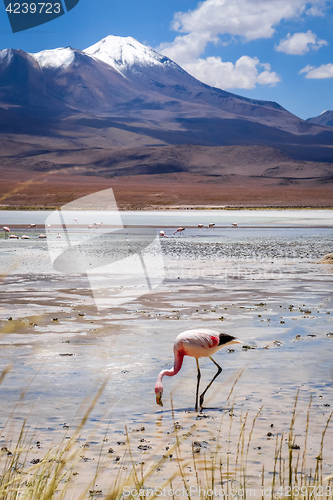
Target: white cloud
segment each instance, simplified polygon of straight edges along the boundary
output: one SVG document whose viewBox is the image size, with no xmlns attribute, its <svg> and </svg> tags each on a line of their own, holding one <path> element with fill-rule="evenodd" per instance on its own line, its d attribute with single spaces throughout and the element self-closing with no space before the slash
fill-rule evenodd
<svg viewBox="0 0 333 500">
<path fill-rule="evenodd" d="M 305 73 L 305 78 L 310 79 L 320 79 L 333 78 L 333 63 L 328 63 L 330 64 L 324 64 L 317 68 L 316 68 L 312 66 L 308 65 L 305 67 L 299 72 L 300 74 Z"/>
<path fill-rule="evenodd" d="M 303 55 L 308 52 L 311 48 L 317 50 L 324 45 L 328 45 L 328 41 L 318 39 L 316 35 L 310 29 L 305 33 L 296 33 L 293 35 L 288 34 L 286 38 L 280 41 L 279 45 L 277 46 L 275 50 L 281 52 L 292 55 Z"/>
<path fill-rule="evenodd" d="M 182 66 L 188 62 L 192 62 L 202 54 L 208 42 L 212 41 L 216 43 L 218 42 L 218 38 L 211 40 L 207 34 L 203 33 L 192 33 L 182 36 L 177 36 L 173 43 L 163 43 L 156 49 L 161 53 L 167 56 Z"/>
<path fill-rule="evenodd" d="M 264 84 L 274 85 L 281 80 L 275 72 L 271 72 L 270 64 L 261 64 L 258 58 L 252 58 L 248 56 L 243 56 L 234 63 L 228 62 L 223 62 L 220 57 L 209 57 L 205 59 L 201 58 L 197 59 L 190 63 L 184 64 L 184 69 L 197 78 L 207 84 L 216 87 L 226 89 L 237 88 L 250 89 L 254 88 L 257 83 Z"/>
<path fill-rule="evenodd" d="M 310 15 L 312 7 L 314 12 L 319 12 L 323 4 L 323 0 L 313 0 L 309 3 L 305 0 L 203 0 L 196 8 L 185 13 L 179 12 L 175 14 L 172 27 L 176 31 L 189 34 L 178 36 L 173 42 L 160 45 L 164 51 L 175 49 L 186 44 L 189 51 L 196 49 L 190 45 L 194 42 L 196 47 L 197 57 L 203 52 L 208 42 L 217 42 L 220 34 L 227 34 L 240 37 L 248 41 L 263 38 L 269 38 L 273 36 L 277 24 L 282 20 L 298 17 L 305 13 Z"/>
<path fill-rule="evenodd" d="M 306 14 L 307 15 L 317 17 L 323 17 L 325 14 L 325 2 L 323 2 L 323 5 L 314 5 L 305 12 Z"/>
<path fill-rule="evenodd" d="M 313 14 L 319 15 L 325 5 L 325 0 L 313 0 L 309 2 L 305 0 L 203 0 L 195 9 L 176 13 L 173 20 L 172 28 L 180 33 L 173 42 L 161 44 L 157 49 L 160 53 L 165 54 L 200 79 L 208 82 L 219 81 L 234 82 L 234 88 L 252 88 L 256 83 L 273 84 L 280 80 L 278 76 L 269 70 L 258 72 L 259 63 L 252 65 L 252 73 L 257 72 L 256 78 L 248 78 L 244 76 L 243 57 L 235 63 L 225 63 L 218 57 L 206 59 L 202 58 L 208 43 L 221 43 L 219 35 L 228 35 L 248 41 L 272 37 L 275 31 L 275 26 L 284 19 L 290 19 L 299 17 L 304 14 L 310 15 L 313 7 Z M 237 65 L 241 65 L 242 72 Z M 214 71 L 218 71 L 215 78 Z"/>
<path fill-rule="evenodd" d="M 211 38 L 215 38 L 219 34 L 226 33 L 243 37 L 248 40 L 252 40 L 260 38 L 268 38 L 272 36 L 274 32 L 274 26 L 284 18 L 291 18 L 299 15 L 304 12 L 306 4 L 305 0 L 274 0 L 270 1 L 264 0 L 206 0 L 200 3 L 196 9 L 183 13 L 177 13 L 174 18 L 172 26 L 174 30 L 181 32 L 189 33 L 193 32 L 200 33 L 204 32 L 209 33 Z"/>
</svg>

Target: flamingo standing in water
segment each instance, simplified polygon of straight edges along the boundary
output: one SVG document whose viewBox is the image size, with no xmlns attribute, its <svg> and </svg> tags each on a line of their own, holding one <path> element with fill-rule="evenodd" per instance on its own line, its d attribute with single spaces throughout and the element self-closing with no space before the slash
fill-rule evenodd
<svg viewBox="0 0 333 500">
<path fill-rule="evenodd" d="M 162 398 L 163 391 L 162 378 L 165 376 L 174 376 L 180 371 L 183 361 L 185 355 L 196 358 L 197 370 L 197 383 L 195 411 L 198 411 L 198 403 L 199 385 L 201 376 L 198 359 L 202 357 L 209 357 L 218 368 L 217 372 L 200 396 L 200 409 L 202 409 L 205 394 L 216 378 L 221 373 L 222 369 L 216 361 L 210 356 L 225 346 L 242 342 L 235 337 L 224 333 L 219 333 L 213 330 L 203 329 L 186 330 L 177 336 L 174 345 L 174 366 L 169 370 L 163 370 L 159 373 L 155 387 L 156 403 L 163 407 Z"/>
<path fill-rule="evenodd" d="M 186 229 L 184 227 L 180 227 L 172 234 L 175 235 L 176 233 L 180 233 L 180 234 Z"/>
</svg>

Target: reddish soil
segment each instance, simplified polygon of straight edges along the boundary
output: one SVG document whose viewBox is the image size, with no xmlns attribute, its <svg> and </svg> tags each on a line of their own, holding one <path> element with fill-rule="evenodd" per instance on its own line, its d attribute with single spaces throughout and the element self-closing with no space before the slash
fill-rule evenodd
<svg viewBox="0 0 333 500">
<path fill-rule="evenodd" d="M 190 173 L 176 173 L 153 175 L 138 175 L 123 177 L 105 178 L 94 176 L 65 174 L 66 172 L 46 172 L 42 173 L 10 169 L 1 169 L 1 186 L 0 205 L 19 208 L 31 207 L 46 208 L 58 207 L 80 197 L 105 189 L 113 188 L 119 208 L 124 209 L 134 209 L 153 208 L 184 205 L 189 206 L 244 206 L 249 207 L 260 206 L 293 207 L 297 206 L 312 207 L 333 207 L 333 188 L 331 183 L 323 184 L 303 181 L 300 185 L 296 183 L 278 184 L 277 179 L 255 178 L 236 176 L 230 179 L 220 176 L 206 176 Z"/>
</svg>

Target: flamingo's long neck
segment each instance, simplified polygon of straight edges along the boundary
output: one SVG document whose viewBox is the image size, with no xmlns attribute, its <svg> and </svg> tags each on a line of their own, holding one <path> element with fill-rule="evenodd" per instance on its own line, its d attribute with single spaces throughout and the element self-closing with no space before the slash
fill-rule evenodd
<svg viewBox="0 0 333 500">
<path fill-rule="evenodd" d="M 178 349 L 180 350 L 175 350 L 174 357 L 174 367 L 169 370 L 162 370 L 158 376 L 157 380 L 156 387 L 162 387 L 162 378 L 165 376 L 171 376 L 171 377 L 177 374 L 180 370 L 182 366 L 185 353 L 183 349 Z"/>
</svg>

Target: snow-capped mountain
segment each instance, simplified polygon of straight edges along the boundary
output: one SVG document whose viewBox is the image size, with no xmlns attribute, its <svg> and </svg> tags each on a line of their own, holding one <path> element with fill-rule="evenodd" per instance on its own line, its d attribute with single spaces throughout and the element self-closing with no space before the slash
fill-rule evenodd
<svg viewBox="0 0 333 500">
<path fill-rule="evenodd" d="M 109 112 L 116 105 L 136 99 L 144 99 L 143 108 L 154 107 L 153 103 L 157 98 L 160 107 L 161 96 L 175 99 L 179 102 L 171 102 L 162 98 L 167 106 L 174 106 L 174 109 L 184 108 L 181 103 L 190 102 L 196 105 L 217 108 L 224 117 L 231 117 L 231 115 L 244 116 L 257 121 L 284 129 L 292 127 L 294 132 L 298 132 L 299 119 L 295 127 L 295 117 L 276 103 L 245 98 L 204 84 L 189 74 L 169 58 L 160 54 L 131 37 L 122 37 L 110 35 L 92 46 L 82 51 L 69 47 L 43 51 L 30 55 L 38 64 L 44 77 L 46 90 L 56 99 L 82 110 Z M 195 113 L 207 115 L 207 111 L 196 109 Z M 153 92 L 149 99 L 147 90 Z M 8 55 L 4 54 L 3 59 L 8 59 Z M 124 79 L 119 80 L 120 74 Z M 213 113 L 211 108 L 208 114 Z"/>
<path fill-rule="evenodd" d="M 136 65 L 143 66 L 157 66 L 161 68 L 166 66 L 173 67 L 178 67 L 178 65 L 166 57 L 159 54 L 152 49 L 145 46 L 132 37 L 122 37 L 110 35 L 88 48 L 84 50 L 85 53 L 108 64 L 121 72 L 126 72 L 127 69 Z"/>
<path fill-rule="evenodd" d="M 201 105 L 208 105 L 225 112 L 244 116 L 260 117 L 262 121 L 270 121 L 272 117 L 281 122 L 282 128 L 286 125 L 286 116 L 294 122 L 294 117 L 276 103 L 249 99 L 215 88 L 210 87 L 194 78 L 169 58 L 160 54 L 131 37 L 122 37 L 110 35 L 83 51 L 76 50 L 69 47 L 43 51 L 30 55 L 36 59 L 45 74 L 51 70 L 54 79 L 55 71 L 61 73 L 63 81 L 64 72 L 73 66 L 76 72 L 80 71 L 79 64 L 85 63 L 90 65 L 89 57 L 96 63 L 103 63 L 119 73 L 129 82 L 137 86 L 141 86 L 144 91 L 150 90 L 155 93 L 175 99 Z M 109 96 L 103 100 L 108 101 Z"/>
<path fill-rule="evenodd" d="M 10 130 L 12 134 L 19 128 L 27 133 L 55 135 L 61 128 L 61 135 L 69 131 L 87 137 L 97 136 L 96 144 L 104 137 L 112 138 L 111 143 L 152 145 L 157 144 L 194 144 L 205 145 L 262 144 L 276 147 L 299 158 L 317 157 L 319 149 L 325 147 L 320 158 L 325 159 L 333 152 L 324 145 L 333 142 L 333 135 L 327 128 L 302 120 L 288 112 L 277 103 L 250 99 L 206 85 L 190 75 L 173 61 L 130 37 L 109 36 L 83 51 L 71 47 L 45 50 L 35 54 L 9 49 L 0 51 L 0 112 L 6 117 L 7 125 L 0 130 Z M 24 122 L 19 118 L 25 116 Z M 311 143 L 315 149 L 311 150 Z"/>
<path fill-rule="evenodd" d="M 323 126 L 328 126 L 333 127 L 333 110 L 325 110 L 318 116 L 307 119 L 308 122 L 316 124 Z"/>
<path fill-rule="evenodd" d="M 276 111 L 286 111 L 281 106 L 273 102 L 253 100 L 236 95 L 204 84 L 189 74 L 177 64 L 166 56 L 160 54 L 131 37 L 122 37 L 110 35 L 92 46 L 84 50 L 85 53 L 111 66 L 132 82 L 141 85 L 145 88 L 163 95 L 184 101 L 188 101 L 216 107 L 229 113 L 234 113 L 242 115 L 267 117 L 273 115 L 278 119 L 279 115 Z"/>
</svg>

